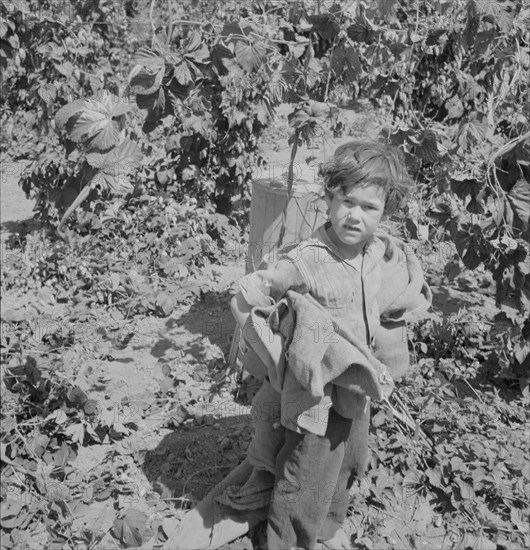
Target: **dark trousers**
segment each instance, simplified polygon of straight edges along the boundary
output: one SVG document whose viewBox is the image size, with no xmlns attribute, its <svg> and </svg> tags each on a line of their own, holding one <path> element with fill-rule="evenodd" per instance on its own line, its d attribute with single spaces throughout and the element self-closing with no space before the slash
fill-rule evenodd
<svg viewBox="0 0 530 550">
<path fill-rule="evenodd" d="M 285 429 L 285 442 L 276 459 L 276 479 L 269 510 L 267 534 L 267 545 L 269 550 L 289 550 L 293 548 L 302 548 L 306 550 L 313 550 L 318 540 L 326 540 L 333 537 L 342 524 L 346 517 L 349 493 L 355 472 L 359 470 L 360 457 L 355 447 L 362 441 L 366 442 L 369 414 L 365 414 L 353 421 L 343 417 L 331 408 L 327 429 L 324 437 L 311 434 L 299 434 L 290 430 Z"/>
</svg>

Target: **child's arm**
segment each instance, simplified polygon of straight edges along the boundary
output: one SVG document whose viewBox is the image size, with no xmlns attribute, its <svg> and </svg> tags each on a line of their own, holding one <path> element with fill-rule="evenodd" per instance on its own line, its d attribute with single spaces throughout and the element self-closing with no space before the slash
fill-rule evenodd
<svg viewBox="0 0 530 550">
<path fill-rule="evenodd" d="M 287 291 L 291 289 L 301 293 L 309 291 L 307 285 L 293 261 L 281 260 L 274 267 L 264 270 L 258 270 L 243 277 L 240 281 L 240 290 L 231 300 L 231 309 L 234 316 L 240 324 L 248 316 L 253 306 L 265 307 L 281 299 Z"/>
<path fill-rule="evenodd" d="M 264 270 L 258 270 L 250 274 L 243 277 L 240 282 L 240 289 L 248 304 L 252 306 L 266 306 L 279 300 L 283 297 L 288 290 L 294 290 L 301 293 L 308 291 L 307 284 L 294 263 L 288 260 L 280 260 L 274 267 Z"/>
</svg>

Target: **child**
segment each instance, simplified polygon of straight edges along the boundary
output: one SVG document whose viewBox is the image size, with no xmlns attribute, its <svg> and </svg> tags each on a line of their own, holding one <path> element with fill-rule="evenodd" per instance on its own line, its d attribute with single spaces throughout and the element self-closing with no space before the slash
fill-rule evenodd
<svg viewBox="0 0 530 550">
<path fill-rule="evenodd" d="M 404 319 L 427 308 L 430 302 L 430 292 L 424 283 L 418 261 L 408 253 L 403 262 L 396 261 L 403 244 L 388 236 L 376 234 L 381 221 L 395 211 L 412 188 L 399 149 L 381 144 L 350 142 L 338 148 L 331 161 L 321 168 L 330 220 L 315 231 L 311 237 L 286 253 L 273 268 L 253 272 L 242 279 L 240 295 L 232 301 L 232 309 L 242 326 L 251 311 L 292 312 L 291 327 L 275 322 L 275 330 L 283 333 L 287 354 L 273 349 L 276 341 L 263 333 L 247 343 L 258 352 L 252 356 L 252 369 L 262 369 L 265 381 L 253 403 L 254 410 L 259 410 L 255 435 L 248 452 L 248 479 L 231 484 L 232 493 L 213 497 L 241 514 L 246 505 L 252 514 L 252 525 L 265 517 L 267 521 L 267 548 L 272 550 L 298 548 L 312 550 L 320 545 L 329 548 L 350 548 L 348 538 L 341 527 L 347 513 L 348 497 L 354 473 L 362 474 L 367 462 L 367 439 L 370 397 L 381 398 L 389 395 L 393 387 L 392 380 L 376 355 L 392 362 L 390 375 L 402 374 L 408 362 L 407 342 L 403 335 Z M 398 280 L 404 276 L 407 282 L 397 292 Z M 388 323 L 381 327 L 381 319 Z"/>
</svg>

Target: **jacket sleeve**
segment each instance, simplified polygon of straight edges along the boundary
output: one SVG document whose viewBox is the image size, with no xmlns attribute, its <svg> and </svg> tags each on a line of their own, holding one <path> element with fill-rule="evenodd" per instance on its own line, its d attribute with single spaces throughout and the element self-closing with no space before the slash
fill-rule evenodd
<svg viewBox="0 0 530 550">
<path fill-rule="evenodd" d="M 307 291 L 307 285 L 299 270 L 293 262 L 286 260 L 281 260 L 273 267 L 266 270 L 258 270 L 243 277 L 240 281 L 240 290 L 246 302 L 252 306 L 265 307 L 280 300 L 288 290 L 292 290 L 303 293 Z"/>
<path fill-rule="evenodd" d="M 404 376 L 409 368 L 408 338 L 406 322 L 417 318 L 427 310 L 431 304 L 433 294 L 424 279 L 420 261 L 409 246 L 401 241 L 387 235 L 379 236 L 386 243 L 386 250 L 382 272 L 382 278 L 381 289 L 377 296 L 381 313 L 380 318 L 381 324 L 376 333 L 374 344 L 374 356 L 386 365 L 392 378 L 396 380 Z"/>
</svg>

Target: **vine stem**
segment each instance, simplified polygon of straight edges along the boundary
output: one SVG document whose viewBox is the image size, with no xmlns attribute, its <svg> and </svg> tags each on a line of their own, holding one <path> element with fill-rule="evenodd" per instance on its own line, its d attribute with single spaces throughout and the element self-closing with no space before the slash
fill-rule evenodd
<svg viewBox="0 0 530 550">
<path fill-rule="evenodd" d="M 282 214 L 282 222 L 280 232 L 277 243 L 278 249 L 282 246 L 286 228 L 288 206 L 292 197 L 292 191 L 294 179 L 294 162 L 297 152 L 300 133 L 300 129 L 296 128 L 295 130 L 293 146 L 292 145 L 287 181 L 287 197 Z"/>
<path fill-rule="evenodd" d="M 92 180 L 84 187 L 65 213 L 62 218 L 56 231 L 63 240 L 67 240 L 66 235 L 62 231 L 62 229 L 67 220 L 70 216 L 75 210 L 88 196 L 97 184 L 97 179 L 92 177 Z"/>
<path fill-rule="evenodd" d="M 497 177 L 494 164 L 496 160 L 502 157 L 519 145 L 530 138 L 530 130 L 523 135 L 513 139 L 506 143 L 495 152 L 487 161 L 486 176 L 486 180 L 492 190 L 497 198 L 506 195 L 499 183 Z M 491 183 L 490 174 L 492 171 L 495 185 Z M 503 219 L 506 225 L 508 225 L 504 217 L 504 213 L 502 213 Z"/>
<path fill-rule="evenodd" d="M 156 0 L 151 0 L 149 15 L 151 26 L 153 34 L 154 35 L 156 31 L 156 28 L 154 24 L 153 19 L 154 7 Z"/>
<path fill-rule="evenodd" d="M 330 64 L 328 73 L 327 78 L 325 93 L 323 101 L 325 103 L 327 103 L 328 98 L 329 88 L 332 70 L 331 66 L 331 62 L 334 51 L 337 44 L 337 36 L 335 36 L 333 40 L 333 43 L 330 52 L 329 62 Z"/>
<path fill-rule="evenodd" d="M 169 47 L 171 40 L 173 32 L 173 27 L 174 21 L 173 23 L 172 4 L 172 0 L 168 0 L 168 9 L 169 17 L 168 32 L 166 40 L 166 46 Z"/>
</svg>

